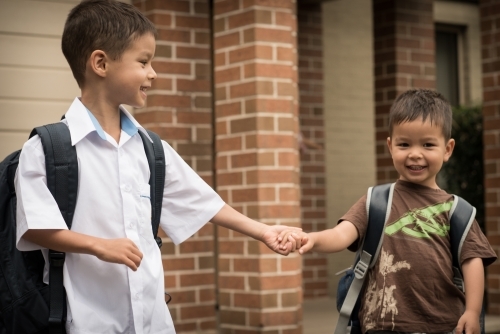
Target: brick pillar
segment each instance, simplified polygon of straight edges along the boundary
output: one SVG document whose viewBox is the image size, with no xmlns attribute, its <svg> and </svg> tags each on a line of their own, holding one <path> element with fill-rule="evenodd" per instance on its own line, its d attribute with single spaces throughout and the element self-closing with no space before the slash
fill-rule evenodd
<svg viewBox="0 0 500 334">
<path fill-rule="evenodd" d="M 324 147 L 323 86 L 323 56 L 321 3 L 312 5 L 301 5 L 298 9 L 298 43 L 299 77 L 299 92 L 300 98 L 299 115 L 300 131 L 304 137 Z M 326 212 L 325 151 L 321 149 L 307 148 L 302 150 L 300 155 L 301 173 L 301 192 L 302 226 L 305 232 L 319 231 L 326 229 Z M 328 271 L 327 254 L 309 253 L 303 256 L 303 285 L 305 298 L 328 295 Z"/>
<path fill-rule="evenodd" d="M 158 29 L 157 45 L 153 66 L 158 75 L 148 94 L 147 107 L 136 110 L 135 115 L 138 121 L 146 127 L 156 132 L 174 148 L 192 168 L 210 184 L 213 184 L 212 159 L 212 129 L 210 47 L 210 23 L 207 1 L 186 0 L 166 1 L 145 0 L 134 2 L 137 7 L 142 10 Z M 191 332 L 216 333 L 215 296 L 215 283 L 213 225 L 207 224 L 195 235 L 176 247 L 163 233 L 164 241 L 162 249 L 166 288 L 173 297 L 169 307 L 178 333 Z"/>
<path fill-rule="evenodd" d="M 411 88 L 425 88 L 434 89 L 436 84 L 435 75 L 435 50 L 433 12 L 433 0 L 373 0 L 374 24 L 375 85 L 375 97 L 376 105 L 375 112 L 377 168 L 377 183 L 392 182 L 399 176 L 393 167 L 392 160 L 386 144 L 386 139 L 388 135 L 388 116 L 390 107 L 396 96 Z"/>
<path fill-rule="evenodd" d="M 483 126 L 485 177 L 485 201 L 486 229 L 488 238 L 496 253 L 500 255 L 500 0 L 481 0 L 480 5 L 482 53 L 483 83 Z M 489 313 L 500 315 L 500 265 L 498 261 L 487 269 L 487 278 L 489 309 Z"/>
<path fill-rule="evenodd" d="M 217 188 L 222 197 L 232 206 L 247 216 L 268 224 L 300 225 L 299 184 L 299 160 L 296 137 L 298 131 L 297 102 L 296 33 L 295 1 L 287 0 L 270 2 L 263 0 L 215 0 L 214 5 L 214 31 L 216 103 L 217 165 Z M 220 333 L 301 333 L 301 259 L 296 253 L 286 257 L 274 254 L 264 244 L 232 231 L 219 228 L 219 249 Z"/>
</svg>

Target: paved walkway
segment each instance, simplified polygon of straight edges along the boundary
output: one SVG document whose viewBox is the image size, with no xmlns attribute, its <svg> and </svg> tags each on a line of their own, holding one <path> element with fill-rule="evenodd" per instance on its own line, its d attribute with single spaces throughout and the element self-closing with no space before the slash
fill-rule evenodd
<svg viewBox="0 0 500 334">
<path fill-rule="evenodd" d="M 310 300 L 305 300 L 303 303 L 303 325 L 304 327 L 303 334 L 331 334 L 333 333 L 338 316 L 334 299 L 325 298 L 324 299 Z M 485 321 L 486 329 L 486 333 L 491 334 L 500 334 L 500 316 L 488 316 L 487 314 Z"/>
</svg>

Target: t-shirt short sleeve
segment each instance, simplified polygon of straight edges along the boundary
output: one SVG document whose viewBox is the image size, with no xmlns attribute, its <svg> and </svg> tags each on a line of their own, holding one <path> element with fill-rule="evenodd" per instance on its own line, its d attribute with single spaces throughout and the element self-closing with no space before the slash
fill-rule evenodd
<svg viewBox="0 0 500 334">
<path fill-rule="evenodd" d="M 472 258 L 481 258 L 485 267 L 493 263 L 497 258 L 496 254 L 489 243 L 486 237 L 481 230 L 477 222 L 478 221 L 474 221 L 464 242 L 461 253 L 460 257 L 461 265 L 465 261 Z"/>
<path fill-rule="evenodd" d="M 347 249 L 354 252 L 358 249 L 360 243 L 358 242 L 364 238 L 367 226 L 367 219 L 366 200 L 368 196 L 364 195 L 339 219 L 338 224 L 342 223 L 344 221 L 348 221 L 352 223 L 356 228 L 358 232 L 359 238 L 352 244 Z"/>
</svg>

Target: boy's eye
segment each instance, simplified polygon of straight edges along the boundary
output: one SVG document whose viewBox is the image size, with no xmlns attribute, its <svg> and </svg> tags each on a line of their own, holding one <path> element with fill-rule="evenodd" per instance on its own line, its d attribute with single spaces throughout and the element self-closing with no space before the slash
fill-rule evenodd
<svg viewBox="0 0 500 334">
<path fill-rule="evenodd" d="M 397 145 L 397 146 L 404 147 L 408 147 L 409 146 L 408 143 L 400 143 L 398 144 Z"/>
<path fill-rule="evenodd" d="M 141 61 L 139 62 L 145 66 L 147 63 L 147 61 Z"/>
<path fill-rule="evenodd" d="M 431 147 L 436 146 L 432 143 L 426 143 L 422 146 L 427 147 Z"/>
</svg>

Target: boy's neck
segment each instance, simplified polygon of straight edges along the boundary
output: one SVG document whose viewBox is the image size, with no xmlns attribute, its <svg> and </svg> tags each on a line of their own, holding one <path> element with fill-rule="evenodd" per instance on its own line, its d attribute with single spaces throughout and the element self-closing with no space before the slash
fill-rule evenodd
<svg viewBox="0 0 500 334">
<path fill-rule="evenodd" d="M 82 90 L 81 102 L 95 117 L 98 121 L 103 130 L 108 134 L 119 144 L 121 131 L 120 113 L 119 106 L 115 106 L 110 103 L 103 97 L 98 94 L 86 94 L 84 90 Z"/>
<path fill-rule="evenodd" d="M 438 185 L 436 181 L 435 182 L 435 179 L 433 183 L 425 184 L 416 183 L 408 180 L 405 180 L 400 177 L 399 176 L 398 180 L 412 184 L 419 186 L 426 187 L 432 189 L 438 190 L 441 189 Z"/>
</svg>

